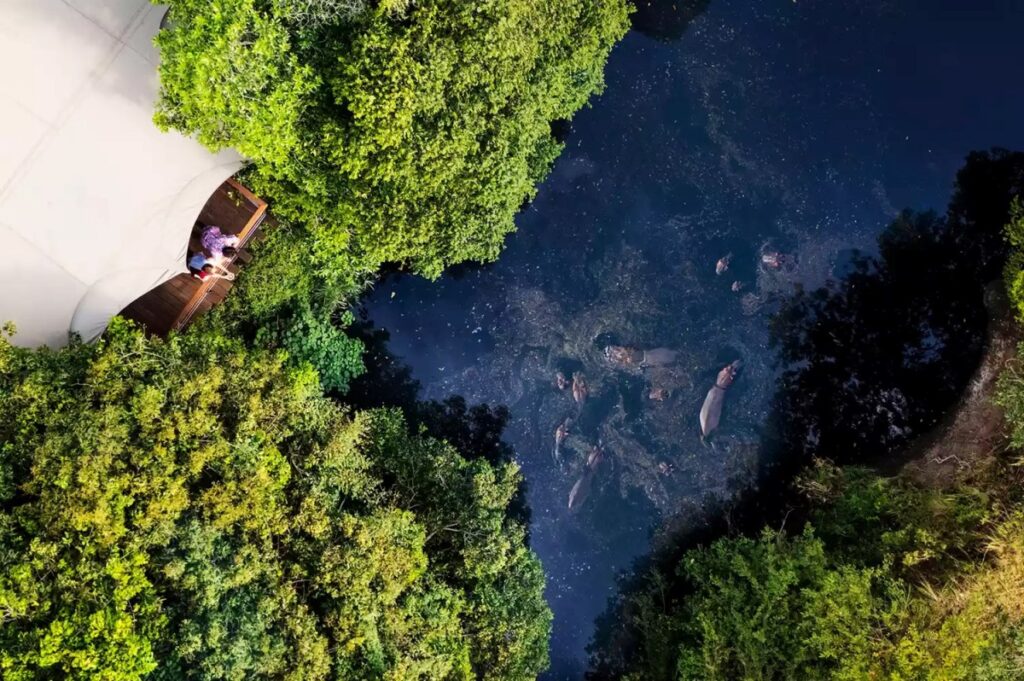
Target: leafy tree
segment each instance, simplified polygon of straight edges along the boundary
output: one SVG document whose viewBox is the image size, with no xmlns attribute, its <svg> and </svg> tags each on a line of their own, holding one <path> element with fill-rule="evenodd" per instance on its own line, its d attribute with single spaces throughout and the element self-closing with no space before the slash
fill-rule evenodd
<svg viewBox="0 0 1024 681">
<path fill-rule="evenodd" d="M 294 363 L 308 363 L 316 369 L 324 391 L 343 393 L 347 391 L 350 382 L 363 372 L 362 358 L 363 346 L 359 340 L 348 336 L 342 329 L 332 323 L 328 315 L 315 315 L 308 305 L 303 305 L 282 323 L 262 327 L 256 334 L 255 340 L 257 347 L 284 348 Z M 341 328 L 347 327 L 355 320 L 351 312 L 344 312 L 339 320 Z"/>
<path fill-rule="evenodd" d="M 798 485 L 816 504 L 809 515 L 817 533 L 829 547 L 834 560 L 861 565 L 876 566 L 889 565 L 898 575 L 914 579 L 937 577 L 956 570 L 961 560 L 970 559 L 982 548 L 978 528 L 987 526 L 993 519 L 993 496 L 965 481 L 952 490 L 941 491 L 922 487 L 900 477 L 884 477 L 864 467 L 840 467 L 818 459 L 814 466 L 801 476 Z"/>
<path fill-rule="evenodd" d="M 551 135 L 550 122 L 569 118 L 602 88 L 604 63 L 612 46 L 629 28 L 625 0 L 571 0 L 555 3 L 532 0 L 491 0 L 468 3 L 392 0 L 371 3 L 317 0 L 172 0 L 170 29 L 161 32 L 161 96 L 156 122 L 194 135 L 212 148 L 231 146 L 253 160 L 255 187 L 275 200 L 275 211 L 309 230 L 311 258 L 320 269 L 353 277 L 386 262 L 410 263 L 424 275 L 437 276 L 446 265 L 465 260 L 494 259 L 519 207 L 532 196 L 561 148 Z"/>
<path fill-rule="evenodd" d="M 861 468 L 842 468 L 820 463 L 800 481 L 813 503 L 801 533 L 765 529 L 758 535 L 720 538 L 705 548 L 692 548 L 667 565 L 652 570 L 621 611 L 633 632 L 632 646 L 604 658 L 596 678 L 663 679 L 823 679 L 849 681 L 864 679 L 927 680 L 1019 678 L 1024 630 L 1024 602 L 1018 585 L 1024 577 L 1024 525 L 1018 492 L 1019 478 L 1010 467 L 997 466 L 991 473 L 944 492 L 918 487 L 907 479 L 884 477 Z M 991 489 L 1006 486 L 999 501 L 977 491 L 975 486 Z"/>
<path fill-rule="evenodd" d="M 767 531 L 758 539 L 739 538 L 719 541 L 707 549 L 694 551 L 685 558 L 680 568 L 695 587 L 695 593 L 687 599 L 683 642 L 678 659 L 678 679 L 760 679 L 867 678 L 867 653 L 872 651 L 873 632 L 898 612 L 889 612 L 881 594 L 891 587 L 879 569 L 846 567 L 831 571 L 823 544 L 808 530 L 802 535 L 790 538 Z"/>
<path fill-rule="evenodd" d="M 0 674 L 3 678 L 176 679 L 405 679 L 532 678 L 544 667 L 550 615 L 542 599 L 543 581 L 536 558 L 526 549 L 521 526 L 509 516 L 507 505 L 518 487 L 515 466 L 465 460 L 446 443 L 410 432 L 398 411 L 351 414 L 322 396 L 317 375 L 308 365 L 293 366 L 284 353 L 246 351 L 240 343 L 208 332 L 151 341 L 116 319 L 105 338 L 95 345 L 73 344 L 62 351 L 26 351 L 0 338 Z"/>
<path fill-rule="evenodd" d="M 1005 228 L 1005 236 L 1010 248 L 1004 271 L 1004 280 L 1008 295 L 1015 309 L 1018 321 L 1024 322 L 1024 206 L 1019 197 L 1013 201 L 1010 211 L 1010 218 Z"/>
</svg>

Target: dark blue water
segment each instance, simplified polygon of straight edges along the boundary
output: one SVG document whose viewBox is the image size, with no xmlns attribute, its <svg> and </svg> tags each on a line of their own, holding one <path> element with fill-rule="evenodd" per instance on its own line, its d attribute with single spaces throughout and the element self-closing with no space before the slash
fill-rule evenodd
<svg viewBox="0 0 1024 681">
<path fill-rule="evenodd" d="M 430 399 L 460 393 L 472 402 L 507 404 L 514 414 L 507 435 L 529 484 L 533 545 L 545 565 L 554 617 L 551 678 L 579 678 L 585 666 L 584 648 L 614 586 L 614 575 L 648 548 L 652 530 L 668 516 L 698 525 L 751 482 L 775 370 L 766 321 L 795 285 L 816 286 L 840 274 L 851 249 L 872 249 L 875 237 L 901 208 L 944 208 L 955 173 L 969 150 L 996 145 L 1024 149 L 1024 91 L 1016 85 L 1015 71 L 1024 60 L 1024 2 L 988 0 L 761 0 L 714 0 L 676 41 L 659 41 L 634 32 L 615 50 L 607 70 L 607 91 L 574 120 L 565 151 L 497 263 L 430 282 L 409 276 L 385 280 L 365 302 L 372 320 L 392 334 L 391 350 L 409 363 Z M 697 420 L 700 405 L 719 368 L 736 357 L 746 362 L 744 372 L 729 392 L 722 427 L 710 443 L 701 443 Z M 651 372 L 625 372 L 607 362 L 601 350 L 610 342 L 641 348 L 667 347 L 679 352 L 675 366 Z M 566 509 L 570 490 L 586 469 L 586 454 L 599 443 L 607 454 L 594 477 L 590 494 L 575 513 Z M 592 394 L 582 407 L 552 383 L 556 372 L 585 374 Z M 554 430 L 568 416 L 575 420 L 558 466 L 552 457 Z M 788 263 L 777 271 L 759 264 L 762 253 L 783 253 Z M 716 259 L 732 254 L 729 271 L 715 275 Z M 648 397 L 654 386 L 668 391 L 663 402 Z"/>
</svg>

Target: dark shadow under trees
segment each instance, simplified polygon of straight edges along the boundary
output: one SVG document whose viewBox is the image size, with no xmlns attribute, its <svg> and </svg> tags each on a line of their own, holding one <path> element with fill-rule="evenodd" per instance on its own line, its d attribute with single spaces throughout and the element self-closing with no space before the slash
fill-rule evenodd
<svg viewBox="0 0 1024 681">
<path fill-rule="evenodd" d="M 349 329 L 349 333 L 363 342 L 365 373 L 353 381 L 342 401 L 357 409 L 371 409 L 381 407 L 396 407 L 403 411 L 411 429 L 421 429 L 432 437 L 447 441 L 466 459 L 482 458 L 495 466 L 513 461 L 513 448 L 501 438 L 511 416 L 507 407 L 484 404 L 469 406 L 463 396 L 453 395 L 443 400 L 420 400 L 421 384 L 413 377 L 411 368 L 391 352 L 388 346 L 390 335 L 386 330 L 377 328 L 363 315 Z M 526 501 L 526 483 L 523 479 L 509 509 L 510 517 L 529 529 L 530 511 Z"/>
<path fill-rule="evenodd" d="M 680 39 L 693 21 L 707 10 L 711 0 L 634 0 L 635 10 L 631 16 L 632 28 L 638 32 L 653 39 L 667 42 Z"/>
<path fill-rule="evenodd" d="M 753 535 L 766 526 L 798 531 L 808 511 L 791 484 L 816 456 L 840 462 L 891 467 L 910 441 L 928 431 L 955 405 L 983 355 L 987 317 L 983 300 L 985 285 L 998 277 L 1007 252 L 1002 234 L 1013 198 L 1024 193 L 1024 153 L 997 150 L 971 153 L 956 178 L 954 194 L 945 216 L 905 211 L 879 237 L 877 256 L 856 255 L 845 278 L 816 291 L 797 291 L 774 318 L 772 332 L 780 366 L 777 390 L 765 429 L 757 486 L 741 494 L 732 507 L 698 531 L 690 529 L 662 538 L 660 548 L 637 564 L 621 581 L 619 593 L 599 623 L 591 651 L 590 679 L 617 679 L 642 665 L 648 678 L 673 678 L 674 653 L 682 633 L 672 629 L 670 615 L 678 609 L 689 587 L 676 571 L 684 551 L 734 533 Z M 651 627 L 652 619 L 637 617 L 638 603 L 661 609 L 663 627 Z"/>
</svg>

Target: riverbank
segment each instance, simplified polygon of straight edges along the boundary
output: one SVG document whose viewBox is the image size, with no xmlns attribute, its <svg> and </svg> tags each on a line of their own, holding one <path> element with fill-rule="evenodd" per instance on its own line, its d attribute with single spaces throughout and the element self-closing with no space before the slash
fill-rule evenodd
<svg viewBox="0 0 1024 681">
<path fill-rule="evenodd" d="M 1005 450 L 1008 442 L 1008 428 L 1003 409 L 994 402 L 999 377 L 1017 355 L 1017 348 L 1024 339 L 1024 330 L 1017 322 L 1001 281 L 993 282 L 986 287 L 985 304 L 989 319 L 983 356 L 958 405 L 934 428 L 910 448 L 901 468 L 903 474 L 917 484 L 935 489 L 951 489 L 967 477 L 978 474 L 993 463 L 997 454 Z"/>
</svg>

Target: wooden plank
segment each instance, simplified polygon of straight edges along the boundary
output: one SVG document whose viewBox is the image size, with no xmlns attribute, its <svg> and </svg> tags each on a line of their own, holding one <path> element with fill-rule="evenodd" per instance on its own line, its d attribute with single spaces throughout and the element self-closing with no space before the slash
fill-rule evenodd
<svg viewBox="0 0 1024 681">
<path fill-rule="evenodd" d="M 223 300 L 233 286 L 233 282 L 220 279 L 201 281 L 191 274 L 179 274 L 138 298 L 122 311 L 123 315 L 143 325 L 147 333 L 164 335 L 171 330 L 179 330 Z M 233 179 L 221 185 L 204 206 L 188 244 L 189 255 L 202 250 L 200 235 L 202 227 L 215 224 L 226 234 L 236 234 L 239 238 L 236 255 L 227 262 L 227 269 L 237 274 L 242 266 L 252 261 L 252 254 L 244 247 L 252 241 L 265 238 L 260 228 L 265 219 L 273 219 L 267 212 L 267 203 Z"/>
<path fill-rule="evenodd" d="M 198 288 L 171 326 L 175 330 L 180 330 L 184 328 L 198 311 L 204 299 L 218 279 L 208 279 L 201 282 Z M 237 235 L 239 239 L 238 249 L 244 247 L 250 237 L 257 229 L 265 217 L 268 205 L 260 199 L 260 203 L 243 228 Z M 229 266 L 234 263 L 237 254 L 229 260 Z"/>
<path fill-rule="evenodd" d="M 247 199 L 256 208 L 262 207 L 266 208 L 267 204 L 263 199 L 256 195 L 249 189 L 233 178 L 229 178 L 225 184 L 229 185 L 236 191 Z"/>
</svg>

